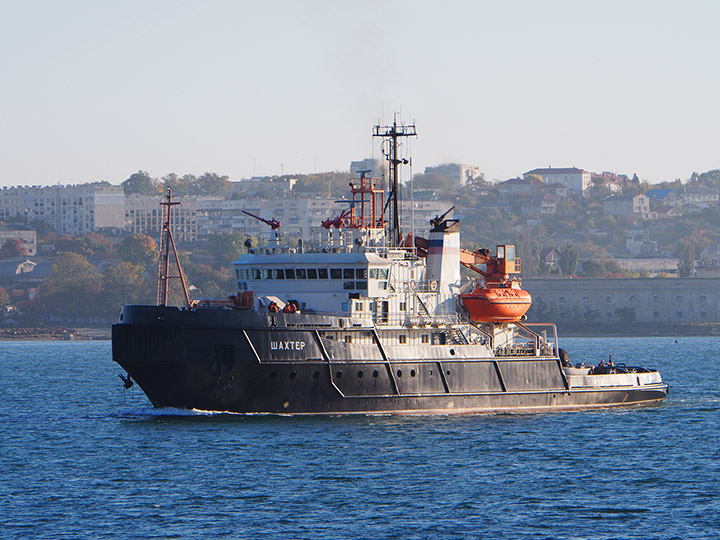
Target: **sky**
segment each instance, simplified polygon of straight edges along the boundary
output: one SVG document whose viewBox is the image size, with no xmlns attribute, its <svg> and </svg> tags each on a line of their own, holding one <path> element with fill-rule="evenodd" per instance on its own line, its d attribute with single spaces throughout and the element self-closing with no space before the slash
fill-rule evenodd
<svg viewBox="0 0 720 540">
<path fill-rule="evenodd" d="M 406 142 L 402 151 L 412 156 L 412 173 L 422 173 L 425 167 L 453 161 L 480 167 L 488 179 L 502 181 L 538 167 L 576 167 L 595 172 L 607 171 L 638 176 L 655 184 L 720 167 L 720 70 L 715 63 L 720 49 L 720 1 L 571 0 L 522 1 L 300 0 L 141 0 L 0 0 L 0 185 L 66 184 L 105 180 L 118 185 L 138 169 L 155 177 L 214 172 L 235 180 L 252 176 L 348 170 L 350 161 L 381 155 L 371 135 L 373 125 L 398 120 L 417 124 L 418 137 Z"/>
</svg>

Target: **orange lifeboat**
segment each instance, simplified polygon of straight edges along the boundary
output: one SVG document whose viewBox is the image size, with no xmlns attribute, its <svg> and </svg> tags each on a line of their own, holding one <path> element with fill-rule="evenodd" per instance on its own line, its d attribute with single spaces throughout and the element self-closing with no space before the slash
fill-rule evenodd
<svg viewBox="0 0 720 540">
<path fill-rule="evenodd" d="M 503 283 L 488 283 L 469 292 L 461 295 L 462 302 L 469 315 L 470 320 L 474 322 L 515 322 L 520 321 L 531 305 L 531 294 L 520 288 L 518 283 L 512 281 Z"/>
</svg>

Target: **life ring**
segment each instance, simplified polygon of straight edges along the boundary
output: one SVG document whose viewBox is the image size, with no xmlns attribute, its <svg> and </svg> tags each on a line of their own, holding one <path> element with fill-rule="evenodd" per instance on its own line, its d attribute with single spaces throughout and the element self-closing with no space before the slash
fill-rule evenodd
<svg viewBox="0 0 720 540">
<path fill-rule="evenodd" d="M 430 280 L 429 286 L 431 291 L 436 291 L 438 287 L 438 284 L 436 280 L 432 280 L 431 282 Z"/>
</svg>

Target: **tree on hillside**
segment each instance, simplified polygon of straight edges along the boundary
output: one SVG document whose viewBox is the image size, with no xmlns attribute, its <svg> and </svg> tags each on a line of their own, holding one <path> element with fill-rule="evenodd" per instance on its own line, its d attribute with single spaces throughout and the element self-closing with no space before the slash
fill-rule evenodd
<svg viewBox="0 0 720 540">
<path fill-rule="evenodd" d="M 6 306 L 10 304 L 10 300 L 11 300 L 10 296 L 6 289 L 0 287 L 0 308 L 4 308 Z"/>
<path fill-rule="evenodd" d="M 570 244 L 566 244 L 560 251 L 559 261 L 558 262 L 564 275 L 574 275 L 578 265 L 579 259 L 578 251 Z"/>
<path fill-rule="evenodd" d="M 97 309 L 98 299 L 103 290 L 100 277 L 93 265 L 89 263 L 85 257 L 76 253 L 61 253 L 41 285 L 39 292 L 32 305 L 42 312 L 63 316 L 92 317 L 97 315 Z"/>
<path fill-rule="evenodd" d="M 151 177 L 146 171 L 138 170 L 122 183 L 123 190 L 126 195 L 130 194 L 153 195 L 161 193 L 161 187 L 159 183 Z"/>
<path fill-rule="evenodd" d="M 198 179 L 193 175 L 187 174 L 181 177 L 174 173 L 171 173 L 162 178 L 164 191 L 168 189 L 172 189 L 174 195 L 182 196 L 187 194 L 191 185 Z"/>
<path fill-rule="evenodd" d="M 143 275 L 143 267 L 128 262 L 122 262 L 118 265 L 107 269 L 102 276 L 102 281 L 104 292 L 101 298 L 99 309 L 104 316 L 113 317 L 123 305 L 144 303 L 152 300 L 155 291 L 153 287 L 147 283 Z"/>
<path fill-rule="evenodd" d="M 153 239 L 149 236 L 141 234 L 126 237 L 117 247 L 117 254 L 125 261 L 144 267 L 157 262 L 159 254 L 157 245 Z"/>
<path fill-rule="evenodd" d="M 223 265 L 228 265 L 239 257 L 245 250 L 244 244 L 246 237 L 243 233 L 236 232 L 230 233 L 217 233 L 209 236 L 206 241 L 205 246 L 209 254 L 219 261 Z"/>
<path fill-rule="evenodd" d="M 28 252 L 23 243 L 21 239 L 15 238 L 8 238 L 4 243 L 0 249 L 0 259 L 9 259 L 19 257 L 27 256 Z"/>
<path fill-rule="evenodd" d="M 678 272 L 681 277 L 690 277 L 695 269 L 695 244 L 685 239 L 681 243 L 681 245 L 678 263 Z"/>
<path fill-rule="evenodd" d="M 187 193 L 195 195 L 220 195 L 225 194 L 229 189 L 230 185 L 229 176 L 221 176 L 214 173 L 206 172 L 187 186 Z"/>
</svg>

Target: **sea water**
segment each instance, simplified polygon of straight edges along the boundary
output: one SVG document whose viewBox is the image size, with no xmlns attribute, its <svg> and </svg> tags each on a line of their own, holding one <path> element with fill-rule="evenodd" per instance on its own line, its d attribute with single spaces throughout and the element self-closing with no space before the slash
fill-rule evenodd
<svg viewBox="0 0 720 540">
<path fill-rule="evenodd" d="M 0 342 L 0 538 L 309 538 L 390 538 L 715 539 L 720 537 L 720 394 L 717 358 L 719 338 L 655 338 L 567 339 L 561 342 L 575 361 L 597 362 L 612 352 L 614 361 L 657 367 L 671 387 L 669 398 L 659 406 L 532 415 L 405 417 L 290 417 L 250 416 L 153 409 L 137 387 L 125 391 L 108 342 Z"/>
</svg>

